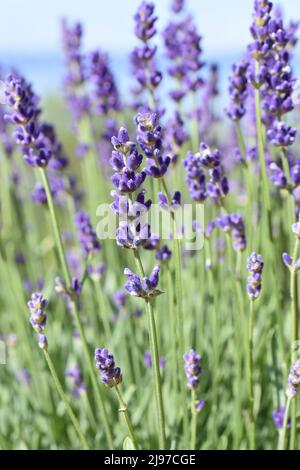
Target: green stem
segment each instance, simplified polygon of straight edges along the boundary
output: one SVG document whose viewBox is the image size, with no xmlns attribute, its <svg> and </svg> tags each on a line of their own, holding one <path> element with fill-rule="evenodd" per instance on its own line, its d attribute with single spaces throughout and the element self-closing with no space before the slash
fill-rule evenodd
<svg viewBox="0 0 300 470">
<path fill-rule="evenodd" d="M 47 350 L 44 350 L 44 354 L 50 371 L 56 387 L 58 393 L 64 403 L 65 407 L 75 429 L 80 439 L 85 450 L 89 450 L 88 444 L 85 438 L 80 429 L 79 423 L 75 415 L 68 402 L 56 372 L 54 365 L 50 356 Z"/>
<path fill-rule="evenodd" d="M 298 250 L 299 244 L 299 240 L 297 237 L 295 244 L 293 253 L 292 266 L 290 277 L 290 286 L 291 308 L 291 314 L 292 326 L 291 335 L 292 363 L 293 361 L 293 345 L 297 343 L 298 337 L 298 306 L 297 283 L 297 273 L 293 270 L 293 266 L 297 259 Z M 297 418 L 296 413 L 296 400 L 294 400 L 292 404 L 291 417 L 291 439 L 290 446 L 292 450 L 295 448 L 296 436 L 296 428 L 297 424 L 296 422 Z"/>
<path fill-rule="evenodd" d="M 286 404 L 286 408 L 284 418 L 282 429 L 279 437 L 278 450 L 285 450 L 286 436 L 288 423 L 289 413 L 291 402 L 291 397 L 289 397 Z"/>
<path fill-rule="evenodd" d="M 195 450 L 196 449 L 196 445 L 197 425 L 197 413 L 195 408 L 196 396 L 195 392 L 196 393 L 194 389 L 192 389 L 191 392 L 191 411 L 192 415 L 191 424 L 191 450 Z"/>
<path fill-rule="evenodd" d="M 156 324 L 155 319 L 154 312 L 151 300 L 146 299 L 147 312 L 148 316 L 148 330 L 150 347 L 152 362 L 153 377 L 154 381 L 156 403 L 157 411 L 159 434 L 159 441 L 160 449 L 166 449 L 165 423 L 164 412 L 162 394 L 161 379 L 160 375 L 158 345 L 157 339 Z M 137 249 L 133 250 L 135 260 L 140 277 L 145 277 L 145 274 L 142 262 L 139 253 Z"/>
<path fill-rule="evenodd" d="M 151 352 L 152 364 L 153 375 L 155 388 L 155 393 L 157 410 L 159 426 L 159 444 L 161 450 L 166 449 L 165 420 L 164 415 L 163 401 L 162 394 L 161 379 L 159 365 L 159 357 L 157 337 L 155 319 L 153 306 L 151 300 L 147 299 L 146 302 L 148 314 L 149 336 L 150 348 Z"/>
<path fill-rule="evenodd" d="M 119 412 L 123 414 L 124 416 L 130 437 L 134 445 L 135 450 L 138 450 L 139 446 L 135 436 L 132 424 L 128 413 L 127 406 L 123 400 L 120 391 L 117 384 L 114 387 L 119 403 Z"/>
<path fill-rule="evenodd" d="M 109 447 L 113 449 L 113 443 L 112 436 L 109 425 L 107 413 L 104 404 L 97 379 L 96 372 L 94 368 L 90 351 L 79 314 L 77 303 L 73 301 L 73 310 L 79 334 L 82 342 L 87 364 L 89 371 L 92 383 L 99 407 L 100 408 L 101 418 L 103 422 L 104 430 Z M 44 187 L 46 192 L 50 215 L 53 227 L 55 239 L 60 261 L 68 287 L 71 285 L 71 275 L 66 260 L 61 236 L 52 196 L 47 175 L 45 170 L 41 168 L 40 170 Z"/>
<path fill-rule="evenodd" d="M 254 302 L 252 299 L 250 302 L 249 333 L 248 340 L 248 348 L 249 380 L 249 404 L 250 426 L 250 446 L 251 450 L 255 450 L 255 429 L 254 406 L 254 382 L 253 375 L 254 369 L 253 346 L 254 327 L 255 321 L 255 311 Z"/>
</svg>

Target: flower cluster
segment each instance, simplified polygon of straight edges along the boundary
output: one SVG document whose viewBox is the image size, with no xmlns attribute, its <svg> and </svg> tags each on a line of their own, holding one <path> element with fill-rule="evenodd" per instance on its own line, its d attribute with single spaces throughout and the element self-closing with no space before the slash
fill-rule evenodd
<svg viewBox="0 0 300 470">
<path fill-rule="evenodd" d="M 41 293 L 33 293 L 30 300 L 28 301 L 27 305 L 31 313 L 30 318 L 30 322 L 33 328 L 38 334 L 38 344 L 41 349 L 47 349 L 48 345 L 47 338 L 44 333 L 45 325 L 46 327 L 47 317 L 45 311 L 48 301 L 44 299 Z"/>
<path fill-rule="evenodd" d="M 291 366 L 290 372 L 288 378 L 288 383 L 286 391 L 288 397 L 293 398 L 297 395 L 299 389 L 300 383 L 300 360 L 296 360 L 296 361 L 292 367 Z"/>
<path fill-rule="evenodd" d="M 274 145 L 284 147 L 291 145 L 295 139 L 296 129 L 286 126 L 282 120 L 284 115 L 289 112 L 294 108 L 292 97 L 295 81 L 290 64 L 290 55 L 289 50 L 291 45 L 294 41 L 294 29 L 285 28 L 281 17 L 277 15 L 272 16 L 272 3 L 267 0 L 255 1 L 255 6 L 251 31 L 254 41 L 249 47 L 250 54 L 254 57 L 258 65 L 258 71 L 251 70 L 249 74 L 250 79 L 256 88 L 259 88 L 262 99 L 264 115 L 263 118 L 268 129 L 267 136 L 270 142 Z"/>
<path fill-rule="evenodd" d="M 201 143 L 199 152 L 195 154 L 191 152 L 188 153 L 183 163 L 186 173 L 186 182 L 189 187 L 190 194 L 193 199 L 198 202 L 203 202 L 209 197 L 215 204 L 220 205 L 223 198 L 228 194 L 229 190 L 228 182 L 221 164 L 221 156 L 219 150 L 211 150 L 205 143 Z M 205 170 L 208 171 L 209 177 L 209 181 L 206 185 L 206 179 Z"/>
<path fill-rule="evenodd" d="M 228 214 L 219 216 L 215 221 L 215 225 L 220 229 L 226 233 L 232 236 L 232 244 L 233 248 L 237 251 L 244 251 L 246 248 L 246 241 L 245 226 L 244 221 L 242 215 L 235 213 L 231 213 L 233 214 Z M 211 224 L 209 227 L 211 230 L 215 227 Z"/>
<path fill-rule="evenodd" d="M 120 192 L 127 193 L 131 193 L 137 190 L 145 180 L 146 176 L 146 172 L 136 172 L 141 164 L 143 159 L 142 155 L 138 151 L 137 146 L 134 142 L 130 141 L 128 131 L 122 127 L 119 131 L 117 136 L 113 136 L 111 140 L 112 144 L 114 147 L 110 161 L 111 166 L 115 172 L 111 178 L 113 183 Z"/>
<path fill-rule="evenodd" d="M 137 125 L 137 130 L 136 139 L 146 157 L 147 168 L 144 170 L 149 177 L 160 178 L 165 175 L 171 162 L 171 157 L 162 155 L 162 129 L 158 121 L 158 114 L 154 112 L 144 112 L 142 113 L 138 113 L 134 120 Z"/>
<path fill-rule="evenodd" d="M 165 149 L 171 156 L 171 163 L 173 164 L 177 163 L 180 151 L 183 145 L 188 139 L 188 134 L 185 129 L 183 120 L 179 112 L 175 111 L 173 115 L 168 120 L 165 127 L 166 131 L 165 132 L 164 141 L 165 145 Z"/>
<path fill-rule="evenodd" d="M 184 369 L 187 380 L 187 386 L 191 389 L 195 390 L 198 386 L 199 385 L 200 377 L 202 371 L 201 362 L 202 357 L 200 355 L 196 354 L 194 350 L 190 350 L 189 353 L 185 354 L 183 357 L 185 364 Z"/>
<path fill-rule="evenodd" d="M 9 114 L 5 114 L 4 119 L 8 122 L 18 126 L 14 135 L 16 142 L 21 148 L 25 162 L 32 166 L 45 168 L 49 163 L 52 153 L 48 145 L 42 132 L 41 126 L 38 121 L 40 111 L 38 107 L 38 98 L 33 92 L 30 85 L 22 78 L 17 76 L 9 75 L 6 81 L 5 93 L 7 98 L 7 104 L 13 111 Z"/>
<path fill-rule="evenodd" d="M 133 90 L 135 94 L 139 95 L 145 90 L 149 90 L 151 94 L 155 88 L 159 85 L 162 79 L 162 74 L 157 68 L 155 59 L 156 47 L 149 44 L 150 39 L 156 34 L 156 30 L 155 25 L 157 18 L 154 13 L 155 8 L 154 4 L 143 1 L 139 7 L 137 12 L 134 18 L 135 22 L 135 34 L 142 43 L 141 47 L 136 47 L 131 54 L 131 61 L 134 75 L 138 82 L 138 86 Z"/>
<path fill-rule="evenodd" d="M 82 89 L 86 79 L 86 73 L 84 61 L 84 56 L 81 50 L 83 30 L 81 23 L 76 23 L 72 26 L 68 25 L 65 19 L 62 22 L 62 38 L 65 56 L 65 60 L 67 71 L 64 83 L 66 90 L 66 96 L 73 118 L 73 124 L 77 124 L 83 116 L 89 112 L 90 108 L 90 101 L 88 95 L 84 93 Z"/>
<path fill-rule="evenodd" d="M 264 263 L 261 255 L 254 252 L 248 257 L 248 262 L 247 267 L 249 274 L 247 284 L 247 290 L 249 298 L 253 301 L 253 300 L 257 299 L 261 292 L 262 274 Z"/>
<path fill-rule="evenodd" d="M 101 376 L 101 380 L 107 387 L 111 388 L 118 385 L 122 382 L 122 376 L 120 367 L 115 367 L 115 363 L 113 355 L 106 349 L 97 348 L 95 351 L 95 357 L 96 367 L 100 372 Z"/>
<path fill-rule="evenodd" d="M 152 368 L 152 360 L 151 353 L 148 351 L 147 350 L 144 354 L 144 361 L 147 368 Z M 165 365 L 166 365 L 166 361 L 165 357 L 160 357 L 159 360 L 159 365 L 160 369 L 164 369 Z"/>
<path fill-rule="evenodd" d="M 272 412 L 272 416 L 274 423 L 275 427 L 278 429 L 282 429 L 283 426 L 286 409 L 284 406 L 282 406 L 276 411 Z M 291 422 L 290 418 L 288 421 L 287 427 L 290 428 Z"/>
<path fill-rule="evenodd" d="M 127 282 L 124 286 L 125 290 L 132 296 L 139 297 L 147 299 L 160 295 L 162 292 L 157 289 L 159 278 L 160 265 L 155 265 L 149 277 L 145 277 L 141 278 L 138 274 L 133 273 L 127 268 L 124 269 L 124 273 L 127 278 Z"/>
<path fill-rule="evenodd" d="M 100 250 L 100 244 L 97 238 L 97 236 L 92 227 L 90 221 L 89 215 L 83 211 L 79 211 L 75 216 L 75 223 L 77 227 L 78 238 L 84 253 L 87 255 L 90 255 L 96 253 Z"/>
<path fill-rule="evenodd" d="M 86 390 L 86 386 L 83 381 L 83 376 L 79 366 L 76 364 L 71 367 L 67 369 L 65 373 L 66 377 L 72 379 L 72 388 L 71 392 L 72 394 L 75 398 L 79 398 Z"/>
<path fill-rule="evenodd" d="M 111 110 L 116 111 L 120 109 L 120 102 L 118 90 L 111 70 L 110 69 L 107 56 L 100 51 L 95 51 L 90 54 L 89 61 L 89 68 L 88 72 L 90 81 L 93 87 L 91 95 L 93 105 L 94 105 L 96 114 L 103 114 L 107 115 Z"/>
<path fill-rule="evenodd" d="M 203 84 L 203 80 L 198 73 L 202 68 L 204 64 L 201 60 L 201 37 L 198 33 L 195 25 L 191 16 L 188 16 L 182 20 L 170 22 L 164 31 L 163 34 L 167 58 L 170 60 L 171 64 L 168 69 L 169 75 L 175 79 L 179 85 L 169 94 L 174 101 L 179 102 L 184 98 L 189 91 L 195 92 Z"/>
<path fill-rule="evenodd" d="M 248 94 L 248 86 L 247 71 L 249 66 L 249 62 L 243 60 L 232 66 L 232 73 L 229 79 L 230 82 L 229 89 L 228 89 L 231 101 L 228 109 L 226 109 L 226 113 L 230 119 L 234 121 L 238 121 L 245 115 L 246 111 L 245 104 Z"/>
</svg>

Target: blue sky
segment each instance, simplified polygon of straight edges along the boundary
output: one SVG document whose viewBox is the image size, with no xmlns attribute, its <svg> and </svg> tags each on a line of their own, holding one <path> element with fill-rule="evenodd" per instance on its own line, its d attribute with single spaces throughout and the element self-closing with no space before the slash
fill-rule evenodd
<svg viewBox="0 0 300 470">
<path fill-rule="evenodd" d="M 86 32 L 86 45 L 89 49 L 99 46 L 109 51 L 128 51 L 135 45 L 135 39 L 132 34 L 133 24 L 132 17 L 141 0 L 53 0 L 49 1 L 33 0 L 3 0 L 1 6 L 0 53 L 24 53 L 59 52 L 60 44 L 59 21 L 63 15 L 73 20 L 80 19 L 84 24 Z M 188 8 L 193 12 L 199 28 L 205 38 L 203 44 L 207 54 L 224 53 L 242 50 L 248 40 L 253 0 L 186 0 Z M 154 0 L 160 20 L 158 26 L 162 27 L 168 22 L 170 0 Z M 299 0 L 281 0 L 281 4 L 288 18 L 300 18 Z"/>
</svg>

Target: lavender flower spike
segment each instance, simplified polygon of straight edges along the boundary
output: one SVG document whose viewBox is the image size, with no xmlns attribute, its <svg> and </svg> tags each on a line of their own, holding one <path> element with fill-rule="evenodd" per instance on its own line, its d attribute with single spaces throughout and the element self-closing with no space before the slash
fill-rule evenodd
<svg viewBox="0 0 300 470">
<path fill-rule="evenodd" d="M 300 383 L 300 360 L 297 360 L 292 367 L 289 374 L 288 379 L 288 383 L 286 391 L 288 397 L 293 398 L 297 395 L 299 389 Z"/>
<path fill-rule="evenodd" d="M 33 328 L 38 334 L 38 344 L 41 349 L 47 349 L 48 344 L 46 336 L 43 334 L 47 320 L 47 315 L 46 317 L 45 311 L 48 301 L 44 299 L 41 293 L 33 293 L 30 299 L 27 304 L 31 314 L 30 318 L 30 322 Z"/>
<path fill-rule="evenodd" d="M 248 263 L 247 268 L 250 273 L 248 279 L 247 290 L 249 298 L 253 301 L 259 296 L 261 290 L 262 272 L 264 264 L 261 255 L 257 254 L 258 253 L 253 252 L 248 259 Z"/>
<path fill-rule="evenodd" d="M 122 382 L 122 376 L 120 367 L 115 367 L 115 363 L 113 355 L 106 349 L 97 348 L 95 351 L 95 357 L 96 367 L 100 372 L 101 380 L 107 387 L 111 388 L 116 386 Z"/>
<path fill-rule="evenodd" d="M 159 276 L 160 266 L 156 265 L 153 269 L 149 277 L 145 277 L 141 279 L 139 275 L 133 273 L 127 268 L 124 269 L 124 273 L 127 277 L 127 281 L 124 287 L 129 294 L 136 297 L 140 297 L 146 299 L 152 298 L 152 297 L 160 295 L 162 292 L 156 289 L 159 280 Z"/>
<path fill-rule="evenodd" d="M 187 385 L 190 389 L 194 390 L 198 387 L 202 370 L 201 363 L 201 356 L 195 353 L 195 351 L 191 349 L 187 355 L 186 353 L 183 357 L 185 364 L 184 369 L 187 380 Z"/>
</svg>

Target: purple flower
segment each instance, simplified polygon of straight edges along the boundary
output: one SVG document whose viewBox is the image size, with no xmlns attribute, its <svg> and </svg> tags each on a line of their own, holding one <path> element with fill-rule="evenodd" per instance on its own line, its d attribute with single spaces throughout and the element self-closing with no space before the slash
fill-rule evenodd
<svg viewBox="0 0 300 470">
<path fill-rule="evenodd" d="M 30 322 L 32 326 L 37 333 L 42 333 L 44 330 L 47 321 L 47 317 L 45 311 L 48 301 L 44 299 L 41 293 L 33 293 L 30 300 L 26 303 L 29 309 L 31 314 L 30 318 Z"/>
<path fill-rule="evenodd" d="M 110 164 L 115 172 L 111 179 L 113 183 L 120 192 L 128 193 L 136 191 L 141 186 L 144 181 L 146 176 L 145 172 L 138 173 L 137 171 L 142 161 L 142 155 L 139 154 L 136 144 L 130 141 L 128 131 L 124 128 L 120 128 L 117 136 L 113 136 L 111 140 L 115 150 L 112 153 Z"/>
<path fill-rule="evenodd" d="M 229 79 L 230 83 L 229 88 L 229 93 L 231 101 L 228 109 L 226 109 L 226 113 L 230 119 L 234 121 L 238 121 L 246 114 L 245 104 L 248 94 L 248 88 L 247 71 L 249 66 L 249 62 L 243 60 L 232 66 L 232 73 Z"/>
<path fill-rule="evenodd" d="M 181 193 L 177 190 L 172 197 L 170 204 L 169 204 L 167 196 L 164 193 L 160 192 L 158 194 L 158 203 L 161 209 L 174 212 L 175 211 L 181 207 Z"/>
<path fill-rule="evenodd" d="M 149 351 L 146 351 L 144 354 L 144 361 L 147 368 L 152 368 L 152 359 L 151 355 Z M 160 357 L 159 360 L 159 365 L 160 369 L 164 369 L 164 368 L 166 364 L 166 360 L 164 357 Z"/>
<path fill-rule="evenodd" d="M 171 161 L 174 165 L 178 159 L 179 153 L 183 145 L 188 139 L 188 135 L 184 128 L 184 122 L 181 117 L 181 116 L 177 110 L 174 114 L 167 122 L 165 128 L 166 129 L 165 134 L 164 143 L 165 141 L 165 148 L 167 152 L 171 154 L 172 158 Z"/>
<path fill-rule="evenodd" d="M 295 142 L 296 134 L 297 130 L 291 126 L 287 126 L 284 122 L 275 121 L 272 126 L 267 132 L 267 136 L 269 140 L 273 145 L 282 147 L 286 147 L 291 145 Z"/>
<path fill-rule="evenodd" d="M 21 383 L 25 385 L 30 385 L 31 381 L 31 375 L 29 371 L 25 368 L 22 368 L 17 374 L 17 378 L 19 381 Z"/>
<path fill-rule="evenodd" d="M 51 149 L 42 132 L 42 128 L 38 121 L 38 116 L 40 112 L 38 108 L 38 98 L 33 92 L 30 85 L 22 78 L 17 76 L 9 75 L 6 81 L 5 93 L 7 98 L 7 102 L 12 111 L 4 116 L 5 120 L 10 123 L 18 126 L 14 134 L 15 141 L 20 147 L 23 154 L 24 161 L 31 166 L 45 168 L 48 164 L 52 155 Z"/>
<path fill-rule="evenodd" d="M 235 213 L 230 214 L 222 215 L 215 220 L 215 224 L 219 229 L 232 236 L 232 244 L 233 248 L 237 251 L 244 251 L 246 248 L 246 243 L 245 226 L 242 215 Z"/>
<path fill-rule="evenodd" d="M 276 411 L 272 412 L 272 416 L 274 423 L 275 427 L 278 429 L 282 429 L 284 421 L 285 414 L 286 408 L 283 406 L 282 406 Z M 290 428 L 291 422 L 289 418 L 287 427 Z"/>
<path fill-rule="evenodd" d="M 131 62 L 134 76 L 137 78 L 138 86 L 132 91 L 137 95 L 141 94 L 144 90 L 148 90 L 152 94 L 154 89 L 158 86 L 162 79 L 162 74 L 157 68 L 155 58 L 156 46 L 151 46 L 149 41 L 156 33 L 155 25 L 157 18 L 154 13 L 155 7 L 153 3 L 148 3 L 144 1 L 139 7 L 137 12 L 134 17 L 135 23 L 135 35 L 139 38 L 142 43 L 141 47 L 136 47 L 131 54 Z"/>
<path fill-rule="evenodd" d="M 160 249 L 156 251 L 156 259 L 162 262 L 168 262 L 172 255 L 172 251 L 169 249 L 167 245 L 163 245 Z"/>
<path fill-rule="evenodd" d="M 141 297 L 147 299 L 160 295 L 162 292 L 156 289 L 159 280 L 159 276 L 160 266 L 156 265 L 153 269 L 149 277 L 144 277 L 141 279 L 139 275 L 133 273 L 127 268 L 124 269 L 124 273 L 127 277 L 127 281 L 124 286 L 126 291 L 131 295 L 137 297 Z"/>
<path fill-rule="evenodd" d="M 291 366 L 290 372 L 288 378 L 288 383 L 286 391 L 288 397 L 293 398 L 296 396 L 300 385 L 300 360 L 296 360 L 296 361 L 292 367 Z"/>
<path fill-rule="evenodd" d="M 92 85 L 91 102 L 95 108 L 96 114 L 108 114 L 110 110 L 115 111 L 120 110 L 120 105 L 119 96 L 115 80 L 109 66 L 108 57 L 100 51 L 95 51 L 89 55 L 89 68 L 88 72 L 90 81 Z"/>
<path fill-rule="evenodd" d="M 170 76 L 176 79 L 177 83 L 176 90 L 172 90 L 170 94 L 175 101 L 179 101 L 190 91 L 196 92 L 203 83 L 203 81 L 199 74 L 204 64 L 201 60 L 202 49 L 201 48 L 201 38 L 191 16 L 188 16 L 178 21 L 173 21 L 169 23 L 163 33 L 163 35 L 167 57 L 170 61 L 168 72 Z"/>
<path fill-rule="evenodd" d="M 72 388 L 71 392 L 74 397 L 78 398 L 86 391 L 86 387 L 83 381 L 83 376 L 79 366 L 76 364 L 66 370 L 65 374 L 66 376 L 67 377 L 72 379 Z"/>
<path fill-rule="evenodd" d="M 262 273 L 264 265 L 262 258 L 262 256 L 254 252 L 248 257 L 247 269 L 250 273 L 248 277 L 247 290 L 249 298 L 253 301 L 258 297 L 261 291 Z"/>
<path fill-rule="evenodd" d="M 99 266 L 94 267 L 93 265 L 89 265 L 88 268 L 88 273 L 91 279 L 95 282 L 99 282 L 99 281 L 102 277 L 104 274 L 106 270 L 106 264 L 103 262 L 98 265 Z"/>
<path fill-rule="evenodd" d="M 118 310 L 122 310 L 125 306 L 127 298 L 127 295 L 120 289 L 116 291 L 113 296 L 113 301 Z"/>
<path fill-rule="evenodd" d="M 122 382 L 122 376 L 120 367 L 115 367 L 115 363 L 113 355 L 106 349 L 97 348 L 95 351 L 95 357 L 96 367 L 100 373 L 101 380 L 107 387 L 111 388 L 118 385 Z"/>
<path fill-rule="evenodd" d="M 195 407 L 196 412 L 199 412 L 197 413 L 201 412 L 205 405 L 205 400 L 198 400 L 197 402 L 196 400 Z"/>
<path fill-rule="evenodd" d="M 176 13 L 180 13 L 182 10 L 184 6 L 184 0 L 174 0 L 172 1 L 172 5 L 171 7 L 173 12 Z"/>
<path fill-rule="evenodd" d="M 84 253 L 88 255 L 96 253 L 100 250 L 100 244 L 97 238 L 96 234 L 92 228 L 88 214 L 82 211 L 75 214 L 75 222 L 77 229 L 78 238 Z"/>
<path fill-rule="evenodd" d="M 195 351 L 191 349 L 187 355 L 186 353 L 183 357 L 185 364 L 184 369 L 187 380 L 187 386 L 192 389 L 194 390 L 198 387 L 202 370 L 201 363 L 201 356 L 195 353 Z"/>
</svg>

